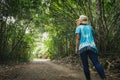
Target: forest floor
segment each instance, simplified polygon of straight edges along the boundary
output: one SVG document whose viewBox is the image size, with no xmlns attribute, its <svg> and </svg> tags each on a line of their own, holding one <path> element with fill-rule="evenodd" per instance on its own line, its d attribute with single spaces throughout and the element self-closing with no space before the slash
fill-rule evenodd
<svg viewBox="0 0 120 80">
<path fill-rule="evenodd" d="M 85 78 L 82 70 L 76 66 L 62 63 L 61 65 L 60 63 L 56 61 L 44 60 L 34 60 L 34 61 L 27 63 L 16 64 L 4 65 L 0 65 L 0 80 L 85 80 Z M 92 80 L 101 80 L 97 73 L 93 73 L 92 71 Z M 109 77 L 109 79 L 107 80 L 120 80 L 120 79 L 117 79 Z"/>
</svg>

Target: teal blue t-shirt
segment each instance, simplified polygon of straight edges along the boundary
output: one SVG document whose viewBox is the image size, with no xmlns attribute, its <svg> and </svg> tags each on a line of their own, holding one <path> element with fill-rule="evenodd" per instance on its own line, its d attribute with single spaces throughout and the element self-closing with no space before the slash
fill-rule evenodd
<svg viewBox="0 0 120 80">
<path fill-rule="evenodd" d="M 88 24 L 84 25 L 81 25 L 77 27 L 75 33 L 80 35 L 79 48 L 81 54 L 82 52 L 89 49 L 95 52 L 96 53 L 98 53 L 98 51 L 95 44 L 93 36 L 93 30 L 91 25 L 86 25 Z"/>
</svg>

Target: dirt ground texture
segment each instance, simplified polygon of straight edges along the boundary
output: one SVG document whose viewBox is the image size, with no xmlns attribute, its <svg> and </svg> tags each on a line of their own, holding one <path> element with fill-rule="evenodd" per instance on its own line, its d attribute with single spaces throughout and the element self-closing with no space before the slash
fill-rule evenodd
<svg viewBox="0 0 120 80">
<path fill-rule="evenodd" d="M 3 65 L 1 66 L 0 64 L 0 80 L 85 80 L 84 74 L 82 70 L 78 69 L 74 69 L 77 67 L 73 66 L 69 66 L 69 65 L 67 66 L 64 64 L 65 65 L 61 64 L 57 64 L 48 60 L 38 60 L 28 63 L 17 64 L 11 65 Z M 101 80 L 99 76 L 95 74 L 96 75 L 92 75 L 92 80 Z M 109 78 L 109 80 L 120 80 L 120 79 L 117 79 Z"/>
</svg>

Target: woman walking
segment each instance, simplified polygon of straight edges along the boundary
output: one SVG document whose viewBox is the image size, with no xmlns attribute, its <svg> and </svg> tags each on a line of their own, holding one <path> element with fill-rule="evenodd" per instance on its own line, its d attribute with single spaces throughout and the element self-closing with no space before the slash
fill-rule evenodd
<svg viewBox="0 0 120 80">
<path fill-rule="evenodd" d="M 88 20 L 87 16 L 83 15 L 82 14 L 79 18 L 79 19 L 76 20 L 76 23 L 77 25 L 75 33 L 76 33 L 76 53 L 80 55 L 82 61 L 84 73 L 85 73 L 86 80 L 91 80 L 89 68 L 88 61 L 88 57 L 89 57 L 96 69 L 102 80 L 106 80 L 105 77 L 106 79 L 105 74 L 103 68 L 100 64 L 98 60 L 98 51 L 94 41 L 93 32 L 92 26 L 90 25 L 88 25 Z"/>
</svg>

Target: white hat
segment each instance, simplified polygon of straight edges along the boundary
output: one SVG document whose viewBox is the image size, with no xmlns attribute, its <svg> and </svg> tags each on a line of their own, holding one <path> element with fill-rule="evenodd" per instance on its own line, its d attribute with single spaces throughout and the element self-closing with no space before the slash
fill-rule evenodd
<svg viewBox="0 0 120 80">
<path fill-rule="evenodd" d="M 88 24 L 88 17 L 84 15 L 80 15 L 79 19 L 83 20 L 82 22 L 83 24 Z M 86 20 L 85 19 L 86 19 Z M 85 21 L 84 20 L 85 20 Z"/>
</svg>

